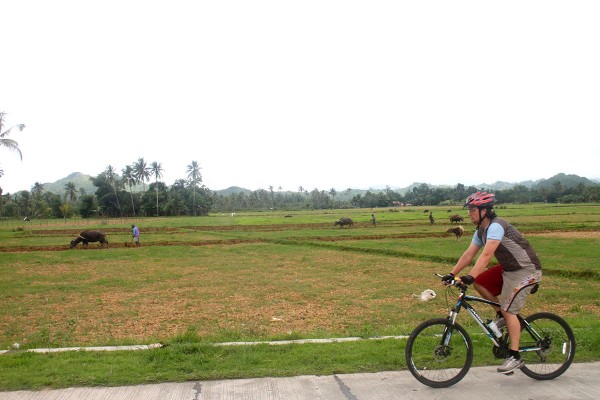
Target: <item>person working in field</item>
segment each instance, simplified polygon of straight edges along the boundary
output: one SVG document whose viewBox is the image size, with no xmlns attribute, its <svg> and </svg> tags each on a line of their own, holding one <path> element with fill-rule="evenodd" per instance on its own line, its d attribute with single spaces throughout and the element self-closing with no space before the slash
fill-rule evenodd
<svg viewBox="0 0 600 400">
<path fill-rule="evenodd" d="M 494 193 L 476 192 L 467 198 L 465 204 L 468 209 L 470 219 L 477 227 L 470 245 L 449 274 L 442 278 L 443 283 L 452 281 L 459 272 L 470 265 L 482 247 L 483 251 L 468 275 L 459 278 L 465 285 L 473 284 L 483 298 L 500 303 L 501 307 L 494 322 L 500 327 L 507 326 L 510 341 L 510 353 L 501 367 L 496 370 L 506 375 L 525 365 L 518 352 L 521 329 L 517 315 L 521 310 L 534 285 L 541 280 L 542 270 L 540 261 L 532 246 L 516 228 L 503 219 L 499 218 L 493 210 L 495 199 Z M 486 269 L 493 256 L 501 264 Z"/>
<path fill-rule="evenodd" d="M 132 224 L 131 226 L 132 230 L 132 239 L 136 246 L 140 246 L 141 245 L 140 240 L 140 231 L 138 227 Z"/>
</svg>

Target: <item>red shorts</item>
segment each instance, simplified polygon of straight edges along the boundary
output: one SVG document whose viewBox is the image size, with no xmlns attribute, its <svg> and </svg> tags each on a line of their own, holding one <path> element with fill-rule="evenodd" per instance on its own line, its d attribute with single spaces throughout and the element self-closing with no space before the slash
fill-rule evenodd
<svg viewBox="0 0 600 400">
<path fill-rule="evenodd" d="M 503 276 L 502 278 L 503 269 L 499 264 L 487 269 L 482 273 L 475 278 L 475 284 L 483 287 L 489 291 L 493 296 L 497 296 L 501 294 L 502 290 L 503 282 Z"/>
</svg>

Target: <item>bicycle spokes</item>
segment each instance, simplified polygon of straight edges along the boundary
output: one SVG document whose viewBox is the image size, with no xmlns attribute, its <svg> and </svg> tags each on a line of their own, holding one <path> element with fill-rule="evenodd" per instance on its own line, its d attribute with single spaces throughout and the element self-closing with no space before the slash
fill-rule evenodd
<svg viewBox="0 0 600 400">
<path fill-rule="evenodd" d="M 521 370 L 527 375 L 536 379 L 552 379 L 562 374 L 569 366 L 574 358 L 575 348 L 575 340 L 572 331 L 566 322 L 562 318 L 550 313 L 540 313 L 530 316 L 527 320 L 528 324 L 525 324 L 525 328 L 522 332 L 520 344 L 522 352 L 522 357 L 525 361 L 525 367 Z"/>
<path fill-rule="evenodd" d="M 406 350 L 406 359 L 408 368 L 418 380 L 427 385 L 434 387 L 446 387 L 456 383 L 466 374 L 470 367 L 472 360 L 471 340 L 465 330 L 457 324 L 453 325 L 446 319 L 437 319 L 425 322 L 415 329 L 408 340 Z"/>
</svg>

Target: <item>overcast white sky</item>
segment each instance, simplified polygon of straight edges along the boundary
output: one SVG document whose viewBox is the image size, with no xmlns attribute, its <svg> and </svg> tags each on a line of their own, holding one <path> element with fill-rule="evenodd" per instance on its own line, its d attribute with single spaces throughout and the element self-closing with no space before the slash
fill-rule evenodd
<svg viewBox="0 0 600 400">
<path fill-rule="evenodd" d="M 0 110 L 7 113 L 5 125 L 26 124 L 26 130 L 13 132 L 24 157 L 0 148 L 1 186 L 5 193 L 31 189 L 34 182 L 53 182 L 75 171 L 95 176 L 111 165 L 119 172 L 139 158 L 162 163 L 165 184 L 186 177 L 186 166 L 195 160 L 200 164 L 204 184 L 214 191 L 235 185 L 254 190 L 261 188 L 343 190 L 347 188 L 404 187 L 416 181 L 431 184 L 473 184 L 548 178 L 560 172 L 600 179 L 600 2 L 594 1 L 297 1 L 162 1 L 0 0 Z"/>
</svg>

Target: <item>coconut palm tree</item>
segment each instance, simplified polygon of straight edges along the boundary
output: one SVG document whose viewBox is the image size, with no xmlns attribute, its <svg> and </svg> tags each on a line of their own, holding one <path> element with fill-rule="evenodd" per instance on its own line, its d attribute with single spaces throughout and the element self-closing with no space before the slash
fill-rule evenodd
<svg viewBox="0 0 600 400">
<path fill-rule="evenodd" d="M 156 203 L 156 214 L 158 217 L 159 213 L 159 198 L 158 193 L 159 195 L 158 180 L 158 179 L 163 177 L 162 173 L 163 171 L 161 163 L 155 161 L 151 163 L 151 167 L 152 174 L 155 178 Z"/>
<path fill-rule="evenodd" d="M 70 206 L 68 203 L 64 203 L 59 205 L 59 210 L 63 216 L 66 224 L 66 219 L 69 214 L 70 214 L 71 210 Z"/>
<path fill-rule="evenodd" d="M 335 188 L 331 188 L 329 192 L 329 193 L 335 201 L 335 197 L 337 194 L 337 192 Z"/>
<path fill-rule="evenodd" d="M 105 171 L 106 179 L 109 184 L 113 189 L 114 194 L 116 199 L 117 207 L 119 210 L 119 212 L 122 216 L 122 212 L 121 209 L 117 192 L 117 185 L 116 178 L 117 176 L 114 168 L 110 165 L 108 165 Z"/>
<path fill-rule="evenodd" d="M 123 182 L 127 184 L 129 188 L 131 200 L 132 204 L 133 216 L 135 216 L 135 209 L 132 191 L 132 186 L 133 186 L 138 183 L 136 176 L 134 172 L 133 167 L 128 165 L 122 171 L 122 178 Z"/>
<path fill-rule="evenodd" d="M 271 209 L 275 208 L 274 207 L 273 199 L 274 195 L 274 188 L 271 184 L 269 187 L 271 203 Z"/>
<path fill-rule="evenodd" d="M 137 162 L 133 166 L 133 170 L 136 177 L 139 182 L 142 182 L 143 186 L 143 190 L 145 193 L 146 189 L 145 182 L 150 180 L 150 169 L 144 159 L 145 158 L 139 158 Z"/>
<path fill-rule="evenodd" d="M 21 131 L 25 128 L 25 124 L 17 124 L 6 130 L 3 130 L 4 126 L 6 112 L 0 112 L 0 147 L 5 147 L 10 150 L 17 152 L 22 160 L 22 154 L 18 146 L 17 142 L 11 139 L 7 138 L 12 129 L 16 128 Z"/>
<path fill-rule="evenodd" d="M 30 214 L 31 197 L 30 193 L 27 191 L 20 191 L 17 196 L 16 194 L 15 197 L 15 201 L 18 205 L 20 210 L 24 210 L 24 215 L 26 216 Z"/>
<path fill-rule="evenodd" d="M 187 166 L 187 176 L 191 185 L 193 189 L 193 201 L 194 215 L 196 215 L 196 187 L 198 182 L 202 182 L 202 179 L 200 171 L 201 167 L 199 165 L 197 161 L 192 161 L 190 165 Z"/>
<path fill-rule="evenodd" d="M 41 196 L 41 195 L 45 189 L 43 184 L 42 184 L 39 182 L 35 182 L 31 190 L 36 196 Z"/>
<path fill-rule="evenodd" d="M 65 191 L 65 198 L 69 200 L 71 202 L 75 202 L 77 199 L 77 190 L 75 185 L 73 182 L 69 181 L 64 187 Z"/>
</svg>

